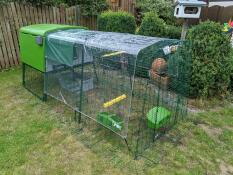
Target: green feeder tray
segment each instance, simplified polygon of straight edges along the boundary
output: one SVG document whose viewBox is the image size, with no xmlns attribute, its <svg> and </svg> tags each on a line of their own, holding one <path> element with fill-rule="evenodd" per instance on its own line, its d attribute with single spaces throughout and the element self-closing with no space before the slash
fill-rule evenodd
<svg viewBox="0 0 233 175">
<path fill-rule="evenodd" d="M 147 114 L 147 119 L 148 127 L 154 129 L 158 129 L 164 126 L 168 121 L 171 116 L 171 112 L 166 109 L 162 107 L 155 107 L 151 109 Z"/>
<path fill-rule="evenodd" d="M 98 114 L 97 117 L 97 121 L 101 123 L 105 126 L 109 128 L 114 131 L 121 131 L 123 128 L 124 123 L 122 119 L 118 116 L 115 114 L 113 114 L 105 112 L 102 112 Z"/>
</svg>

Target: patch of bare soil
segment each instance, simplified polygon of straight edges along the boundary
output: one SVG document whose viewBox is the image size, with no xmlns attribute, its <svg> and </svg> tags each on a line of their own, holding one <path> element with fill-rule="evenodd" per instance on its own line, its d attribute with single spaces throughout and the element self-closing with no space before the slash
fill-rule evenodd
<svg viewBox="0 0 233 175">
<path fill-rule="evenodd" d="M 233 127 L 228 126 L 224 126 L 224 128 L 228 130 L 233 131 Z"/>
<path fill-rule="evenodd" d="M 220 170 L 221 174 L 219 175 L 232 175 L 233 173 L 233 166 L 229 165 L 224 162 L 221 162 L 220 166 Z"/>
<path fill-rule="evenodd" d="M 205 112 L 205 111 L 200 109 L 193 106 L 188 106 L 188 112 L 192 113 L 196 113 Z"/>
<path fill-rule="evenodd" d="M 217 141 L 218 139 L 218 138 L 222 132 L 222 129 L 221 128 L 217 128 L 209 127 L 208 125 L 202 124 L 198 124 L 198 126 L 204 130 L 211 139 L 212 137 L 212 139 Z"/>
</svg>

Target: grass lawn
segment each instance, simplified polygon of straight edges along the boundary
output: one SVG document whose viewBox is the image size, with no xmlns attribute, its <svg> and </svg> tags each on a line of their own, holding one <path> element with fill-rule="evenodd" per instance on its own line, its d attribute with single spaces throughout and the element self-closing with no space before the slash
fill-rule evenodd
<svg viewBox="0 0 233 175">
<path fill-rule="evenodd" d="M 86 133 L 77 133 L 75 122 L 72 121 L 72 113 L 67 110 L 60 103 L 50 100 L 46 103 L 39 100 L 21 86 L 21 68 L 16 68 L 11 70 L 0 72 L 0 174 L 23 174 L 82 174 L 109 174 L 113 175 L 126 174 L 180 174 L 189 175 L 205 174 L 216 175 L 221 174 L 225 175 L 229 174 L 233 174 L 233 107 L 227 107 L 212 111 L 193 114 L 189 116 L 186 120 L 179 123 L 168 133 L 154 144 L 155 145 L 145 152 L 154 162 L 142 158 L 136 161 L 124 151 L 113 149 L 114 145 L 109 141 L 109 137 L 104 138 L 92 147 L 88 143 L 98 138 L 97 132 L 84 137 Z"/>
</svg>

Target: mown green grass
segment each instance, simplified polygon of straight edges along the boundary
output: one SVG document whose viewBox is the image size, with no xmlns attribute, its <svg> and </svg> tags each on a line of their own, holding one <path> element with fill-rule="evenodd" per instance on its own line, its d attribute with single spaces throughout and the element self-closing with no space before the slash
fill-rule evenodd
<svg viewBox="0 0 233 175">
<path fill-rule="evenodd" d="M 21 86 L 21 68 L 16 68 L 11 70 L 0 72 L 0 174 L 61 174 L 127 174 L 182 174 L 186 175 L 207 174 L 233 174 L 233 107 L 227 107 L 216 110 L 190 115 L 186 120 L 179 123 L 168 133 L 156 142 L 153 147 L 145 151 L 145 155 L 154 161 L 153 163 L 142 158 L 136 161 L 124 151 L 112 148 L 118 143 L 112 140 L 113 135 L 106 136 L 101 132 L 102 137 L 99 142 L 91 146 L 87 143 L 93 142 L 101 135 L 94 132 L 87 136 L 83 133 L 78 135 L 77 126 L 73 120 L 73 113 L 68 110 L 61 104 L 52 100 L 45 103 L 36 98 Z M 89 137 L 88 141 L 84 138 Z M 107 152 L 107 149 L 112 150 Z"/>
</svg>

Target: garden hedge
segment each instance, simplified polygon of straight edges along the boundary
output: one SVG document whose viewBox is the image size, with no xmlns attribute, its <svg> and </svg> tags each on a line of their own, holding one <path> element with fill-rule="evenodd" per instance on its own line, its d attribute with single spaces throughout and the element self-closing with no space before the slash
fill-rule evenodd
<svg viewBox="0 0 233 175">
<path fill-rule="evenodd" d="M 157 37 L 164 37 L 174 39 L 179 39 L 181 35 L 181 28 L 180 26 L 166 25 L 166 24 L 163 19 L 159 18 L 159 17 L 156 13 L 152 12 L 147 12 L 149 13 L 146 13 L 143 19 L 140 27 L 137 33 L 141 35 Z"/>
<path fill-rule="evenodd" d="M 222 30 L 223 27 L 219 24 L 214 22 L 207 21 L 191 28 L 188 33 L 187 40 L 191 43 L 192 47 L 191 49 L 192 63 L 191 89 L 191 95 L 197 97 L 204 97 L 221 96 L 227 93 L 228 87 L 230 83 L 230 77 L 233 65 L 231 59 L 231 46 L 229 38 Z"/>
<path fill-rule="evenodd" d="M 233 66 L 232 67 L 230 78 L 230 84 L 229 89 L 232 94 L 233 94 Z M 231 56 L 230 56 L 232 64 L 233 65 L 233 47 L 231 50 Z"/>
<path fill-rule="evenodd" d="M 176 24 L 176 18 L 174 16 L 174 4 L 173 0 L 137 0 L 136 7 L 144 14 L 148 12 L 152 12 L 158 14 L 159 18 L 163 19 L 167 24 L 172 25 Z"/>
<path fill-rule="evenodd" d="M 181 26 L 166 25 L 166 27 L 164 33 L 164 37 L 170 38 L 173 39 L 180 39 L 181 35 L 182 28 L 181 27 Z"/>
<path fill-rule="evenodd" d="M 98 30 L 103 31 L 115 32 L 128 33 L 134 34 L 136 29 L 136 22 L 134 16 L 129 13 L 121 11 L 115 12 L 111 11 L 108 11 L 104 12 L 100 15 L 99 15 L 97 23 L 98 23 Z"/>
<path fill-rule="evenodd" d="M 87 16 L 97 15 L 101 13 L 103 11 L 107 10 L 109 6 L 106 0 L 0 0 L 0 5 L 3 3 L 13 2 L 24 3 L 29 3 L 35 6 L 47 5 L 50 6 L 61 6 L 59 5 L 72 6 L 78 5 L 80 6 L 82 15 Z"/>
<path fill-rule="evenodd" d="M 141 25 L 139 29 L 138 34 L 148 36 L 160 37 L 164 36 L 164 32 L 166 28 L 166 25 L 162 18 L 160 19 L 157 14 L 152 12 L 147 12 L 149 13 L 146 13 L 142 21 Z"/>
</svg>

